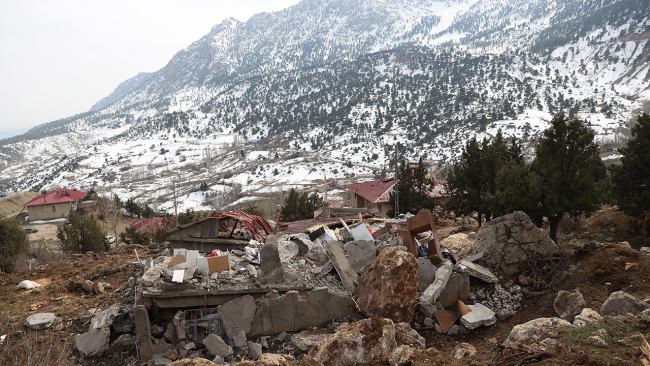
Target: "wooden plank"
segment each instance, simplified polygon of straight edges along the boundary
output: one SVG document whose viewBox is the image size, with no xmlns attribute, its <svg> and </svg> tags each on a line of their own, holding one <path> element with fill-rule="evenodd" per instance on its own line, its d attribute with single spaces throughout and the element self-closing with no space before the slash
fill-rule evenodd
<svg viewBox="0 0 650 366">
<path fill-rule="evenodd" d="M 219 244 L 240 245 L 244 245 L 244 246 L 248 245 L 249 241 L 244 239 L 217 238 L 200 238 L 182 237 L 170 236 L 167 240 L 172 240 L 190 242 L 197 242 L 214 243 Z"/>
<path fill-rule="evenodd" d="M 344 287 L 348 292 L 353 293 L 356 288 L 356 286 L 359 282 L 359 276 L 351 267 L 343 251 L 340 247 L 337 241 L 329 241 L 325 246 L 330 259 L 340 277 Z"/>
</svg>

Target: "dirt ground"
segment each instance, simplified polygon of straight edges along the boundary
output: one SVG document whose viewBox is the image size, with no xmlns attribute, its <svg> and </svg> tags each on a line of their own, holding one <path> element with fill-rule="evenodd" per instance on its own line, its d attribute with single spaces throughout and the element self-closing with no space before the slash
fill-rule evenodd
<svg viewBox="0 0 650 366">
<path fill-rule="evenodd" d="M 23 205 L 32 199 L 40 195 L 40 193 L 36 192 L 19 192 L 15 193 L 11 193 L 6 197 L 0 197 L 0 216 L 8 216 L 12 217 L 20 213 L 24 206 Z"/>
<path fill-rule="evenodd" d="M 566 346 L 561 354 L 516 352 L 505 350 L 500 346 L 515 325 L 542 317 L 554 317 L 553 302 L 558 290 L 581 291 L 588 307 L 597 311 L 611 292 L 623 290 L 643 300 L 650 295 L 650 257 L 644 253 L 617 243 L 614 240 L 599 247 L 587 245 L 570 256 L 561 281 L 547 293 L 540 296 L 523 296 L 520 307 L 514 316 L 504 321 L 499 320 L 494 326 L 478 328 L 465 335 L 448 336 L 426 328 L 418 330 L 431 350 L 417 354 L 415 365 L 507 365 L 530 364 L 555 365 L 626 365 L 639 364 L 641 335 L 650 336 L 650 322 L 644 319 L 632 318 L 613 318 L 582 328 L 573 328 L 560 331 L 555 337 Z M 146 249 L 138 246 L 124 246 L 105 254 L 87 255 L 78 260 L 70 258 L 39 267 L 31 271 L 0 275 L 0 332 L 5 331 L 10 337 L 21 336 L 18 332 L 27 317 L 36 312 L 52 312 L 63 319 L 64 328 L 53 332 L 55 343 L 72 347 L 75 334 L 86 332 L 88 327 L 75 321 L 83 311 L 98 307 L 103 309 L 117 302 L 133 300 L 120 295 L 127 287 L 129 276 L 140 276 L 142 272 L 131 263 L 135 261 L 134 248 L 141 259 L 149 255 Z M 560 247 L 568 247 L 571 240 L 587 243 L 605 232 L 615 234 L 611 229 L 621 227 L 618 239 L 624 237 L 626 222 L 617 210 L 606 210 L 583 221 L 581 225 L 563 238 Z M 86 279 L 111 283 L 116 288 L 99 295 L 88 294 L 74 284 Z M 69 350 L 70 364 L 93 365 L 97 364 L 112 365 L 125 364 L 124 359 L 116 358 L 84 359 Z M 459 361 L 452 357 L 453 351 L 464 341 L 477 349 L 476 357 Z M 597 329 L 606 329 L 609 335 L 605 339 L 607 346 L 603 347 L 592 344 L 588 337 Z M 16 285 L 25 278 L 44 285 L 32 290 L 18 290 Z M 439 235 L 445 236 L 458 227 L 448 226 L 440 230 Z M 296 366 L 313 364 L 304 357 L 295 362 Z M 38 310 L 30 310 L 30 304 L 46 303 Z M 625 269 L 627 263 L 635 263 L 630 267 Z M 388 365 L 378 361 L 375 365 Z M 472 232 L 477 228 L 465 228 Z M 471 286 L 479 285 L 472 281 Z M 131 221 L 125 218 L 125 224 Z"/>
</svg>

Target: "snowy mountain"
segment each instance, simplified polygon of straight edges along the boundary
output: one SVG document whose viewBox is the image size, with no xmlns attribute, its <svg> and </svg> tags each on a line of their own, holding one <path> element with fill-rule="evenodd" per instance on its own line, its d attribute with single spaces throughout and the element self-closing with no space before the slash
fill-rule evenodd
<svg viewBox="0 0 650 366">
<path fill-rule="evenodd" d="M 424 155 L 442 167 L 453 160 L 469 137 L 489 138 L 499 129 L 532 145 L 554 114 L 561 111 L 587 120 L 596 132 L 605 155 L 626 137 L 630 114 L 650 98 L 650 1 L 573 0 L 561 2 L 546 0 L 389 1 L 385 0 L 307 0 L 279 12 L 258 14 L 244 23 L 230 19 L 214 27 L 210 33 L 180 52 L 161 70 L 125 81 L 110 95 L 94 105 L 91 111 L 36 127 L 23 136 L 0 140 L 0 183 L 7 182 L 13 190 L 65 187 L 106 189 L 144 201 L 156 201 L 169 210 L 172 185 L 186 208 L 222 207 L 232 200 L 271 195 L 292 185 L 320 185 L 324 176 L 343 180 L 358 174 L 387 172 L 395 150 L 412 160 Z M 202 181 L 210 184 L 210 192 L 197 191 Z"/>
</svg>

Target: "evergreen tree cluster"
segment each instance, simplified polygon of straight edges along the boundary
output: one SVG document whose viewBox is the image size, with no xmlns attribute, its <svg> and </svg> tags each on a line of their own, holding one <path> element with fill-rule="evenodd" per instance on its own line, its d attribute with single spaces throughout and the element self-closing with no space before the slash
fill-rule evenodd
<svg viewBox="0 0 650 366">
<path fill-rule="evenodd" d="M 422 157 L 420 157 L 417 165 L 413 170 L 406 161 L 402 161 L 399 168 L 398 175 L 397 189 L 399 194 L 399 212 L 396 212 L 394 205 L 395 199 L 395 192 L 391 193 L 389 200 L 391 207 L 386 214 L 390 217 L 393 217 L 403 213 L 409 212 L 414 214 L 423 209 L 433 210 L 439 204 L 437 200 L 429 195 L 435 187 L 434 180 L 428 176 Z"/>
<path fill-rule="evenodd" d="M 105 234 L 97 222 L 92 215 L 88 216 L 82 216 L 76 209 L 71 209 L 68 216 L 68 224 L 57 227 L 57 238 L 61 244 L 61 248 L 64 252 L 83 253 L 88 251 L 99 252 L 103 252 L 111 249 L 105 239 Z"/>
<path fill-rule="evenodd" d="M 22 230 L 20 226 L 15 219 L 2 216 L 0 219 L 0 272 L 13 272 L 15 269 L 15 264 L 16 258 L 19 254 L 27 252 L 30 247 L 26 232 Z"/>
<path fill-rule="evenodd" d="M 446 206 L 460 214 L 479 213 L 479 226 L 484 216 L 487 220 L 518 210 L 524 211 L 541 227 L 543 216 L 549 220 L 551 239 L 556 239 L 558 224 L 565 214 L 575 216 L 596 211 L 607 199 L 611 183 L 606 177 L 604 165 L 599 156 L 599 147 L 594 141 L 594 132 L 582 121 L 576 118 L 570 119 L 561 113 L 554 117 L 549 128 L 544 131 L 536 146 L 534 159 L 530 165 L 526 164 L 521 148 L 514 139 L 507 143 L 499 133 L 494 140 L 479 142 L 471 139 L 463 149 L 461 161 L 455 164 L 448 177 L 448 191 L 452 194 Z"/>
<path fill-rule="evenodd" d="M 322 198 L 316 194 L 304 191 L 300 193 L 296 190 L 293 187 L 289 192 L 285 202 L 281 209 L 280 220 L 284 222 L 289 222 L 315 218 L 314 217 L 314 211 L 324 206 L 324 202 Z"/>
</svg>

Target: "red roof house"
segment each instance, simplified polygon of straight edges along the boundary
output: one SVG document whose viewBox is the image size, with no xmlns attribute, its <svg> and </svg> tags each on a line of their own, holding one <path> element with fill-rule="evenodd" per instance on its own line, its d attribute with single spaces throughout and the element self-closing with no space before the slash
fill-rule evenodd
<svg viewBox="0 0 650 366">
<path fill-rule="evenodd" d="M 38 196 L 23 205 L 28 208 L 28 212 L 31 221 L 42 220 L 49 220 L 68 217 L 69 212 L 71 208 L 76 209 L 78 203 L 86 196 L 86 192 L 64 189 L 57 189 L 50 192 Z"/>
</svg>

